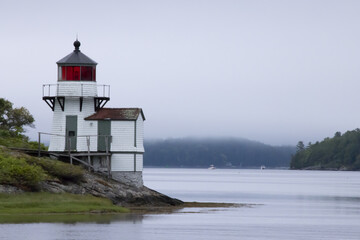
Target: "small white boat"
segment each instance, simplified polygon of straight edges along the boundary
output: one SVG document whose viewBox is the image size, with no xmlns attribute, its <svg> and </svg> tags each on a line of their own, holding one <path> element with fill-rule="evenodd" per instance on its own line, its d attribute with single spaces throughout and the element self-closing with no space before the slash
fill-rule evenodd
<svg viewBox="0 0 360 240">
<path fill-rule="evenodd" d="M 217 169 L 213 166 L 215 165 L 210 165 L 210 167 L 208 169 L 212 170 Z"/>
<path fill-rule="evenodd" d="M 261 165 L 260 169 L 263 170 L 266 168 L 265 165 Z"/>
</svg>

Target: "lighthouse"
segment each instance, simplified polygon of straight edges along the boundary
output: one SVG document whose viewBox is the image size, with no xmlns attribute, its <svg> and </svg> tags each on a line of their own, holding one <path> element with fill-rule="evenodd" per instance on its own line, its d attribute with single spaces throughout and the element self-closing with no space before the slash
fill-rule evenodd
<svg viewBox="0 0 360 240">
<path fill-rule="evenodd" d="M 73 43 L 75 50 L 57 62 L 58 75 L 56 84 L 43 84 L 43 99 L 53 112 L 52 125 L 50 136 L 49 153 L 56 157 L 69 156 L 72 161 L 85 164 L 90 169 L 97 172 L 107 172 L 110 177 L 124 183 L 139 186 L 143 186 L 142 174 L 144 149 L 143 145 L 145 116 L 141 108 L 104 108 L 110 100 L 110 85 L 97 85 L 96 72 L 97 63 L 80 51 L 81 43 L 77 40 Z"/>
</svg>

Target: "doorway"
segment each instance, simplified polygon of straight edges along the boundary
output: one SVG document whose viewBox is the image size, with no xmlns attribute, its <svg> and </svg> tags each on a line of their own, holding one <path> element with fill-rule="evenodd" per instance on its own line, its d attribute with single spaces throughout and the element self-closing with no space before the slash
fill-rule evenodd
<svg viewBox="0 0 360 240">
<path fill-rule="evenodd" d="M 98 123 L 98 151 L 103 151 L 110 150 L 111 136 L 111 121 L 109 120 L 99 120 Z M 107 139 L 107 143 L 106 141 Z M 109 149 L 106 149 L 107 148 Z"/>
<path fill-rule="evenodd" d="M 69 149 L 73 151 L 76 150 L 77 146 L 77 116 L 66 116 L 66 128 L 65 149 L 68 150 L 70 150 Z"/>
</svg>

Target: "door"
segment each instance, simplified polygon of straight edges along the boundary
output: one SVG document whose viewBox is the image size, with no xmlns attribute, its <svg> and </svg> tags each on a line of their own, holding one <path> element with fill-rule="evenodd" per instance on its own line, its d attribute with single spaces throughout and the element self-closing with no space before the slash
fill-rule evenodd
<svg viewBox="0 0 360 240">
<path fill-rule="evenodd" d="M 76 150 L 77 142 L 77 116 L 66 116 L 66 136 L 65 149 L 68 150 L 70 146 L 70 150 Z"/>
<path fill-rule="evenodd" d="M 111 134 L 111 121 L 107 120 L 99 120 L 98 123 L 98 151 L 104 151 L 109 150 L 110 152 Z M 109 147 L 108 148 L 108 149 L 105 148 Z M 107 140 L 107 145 L 106 143 Z"/>
</svg>

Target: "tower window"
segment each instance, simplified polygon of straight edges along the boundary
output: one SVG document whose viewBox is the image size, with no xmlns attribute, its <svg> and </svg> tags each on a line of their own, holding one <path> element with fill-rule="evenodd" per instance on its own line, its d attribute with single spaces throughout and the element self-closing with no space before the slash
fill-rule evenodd
<svg viewBox="0 0 360 240">
<path fill-rule="evenodd" d="M 58 76 L 59 74 L 59 80 L 78 81 L 95 81 L 95 67 L 91 66 L 61 66 L 60 68 L 59 66 L 59 71 Z"/>
<path fill-rule="evenodd" d="M 81 69 L 81 80 L 90 81 L 92 80 L 92 67 L 84 66 L 82 66 Z"/>
<path fill-rule="evenodd" d="M 78 66 L 69 66 L 64 68 L 66 68 L 66 80 L 80 80 L 80 67 Z"/>
</svg>

